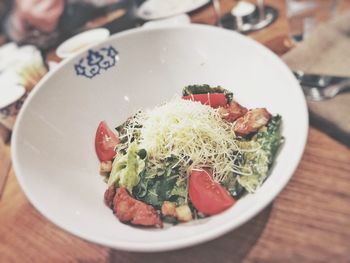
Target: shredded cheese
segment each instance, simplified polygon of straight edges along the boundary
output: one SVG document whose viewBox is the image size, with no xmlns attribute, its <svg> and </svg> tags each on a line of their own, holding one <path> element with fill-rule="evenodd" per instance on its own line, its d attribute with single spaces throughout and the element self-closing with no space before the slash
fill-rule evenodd
<svg viewBox="0 0 350 263">
<path fill-rule="evenodd" d="M 241 151 L 238 145 L 230 124 L 222 120 L 217 110 L 197 102 L 186 100 L 179 98 L 175 98 L 170 101 L 153 109 L 137 114 L 128 126 L 126 135 L 129 141 L 136 132 L 139 136 L 138 141 L 141 147 L 146 150 L 150 159 L 154 162 L 161 160 L 174 155 L 179 159 L 177 165 L 183 167 L 183 171 L 188 171 L 191 167 L 202 166 L 207 166 L 212 168 L 215 181 L 221 182 L 227 175 L 238 174 L 243 174 L 240 168 L 235 165 L 235 160 Z"/>
</svg>

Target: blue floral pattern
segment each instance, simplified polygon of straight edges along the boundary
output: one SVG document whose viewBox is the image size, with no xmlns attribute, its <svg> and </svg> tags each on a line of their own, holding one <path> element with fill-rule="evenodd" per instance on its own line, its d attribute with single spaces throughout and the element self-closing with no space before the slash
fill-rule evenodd
<svg viewBox="0 0 350 263">
<path fill-rule="evenodd" d="M 79 60 L 79 63 L 75 64 L 74 66 L 77 76 L 84 76 L 88 78 L 92 78 L 97 75 L 101 73 L 102 70 L 107 70 L 115 65 L 118 58 L 118 51 L 111 46 L 107 47 L 101 48 L 99 50 L 95 50 L 89 49 L 86 57 Z"/>
</svg>

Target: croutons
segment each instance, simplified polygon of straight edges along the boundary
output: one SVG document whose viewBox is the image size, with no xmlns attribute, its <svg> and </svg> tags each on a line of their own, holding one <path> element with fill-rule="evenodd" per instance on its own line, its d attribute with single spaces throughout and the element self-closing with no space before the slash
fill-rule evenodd
<svg viewBox="0 0 350 263">
<path fill-rule="evenodd" d="M 183 222 L 187 222 L 192 220 L 192 214 L 190 209 L 188 205 L 183 205 L 176 208 L 176 216 L 177 220 Z"/>
<path fill-rule="evenodd" d="M 101 161 L 100 166 L 100 174 L 103 175 L 107 175 L 110 171 L 111 173 L 112 167 L 112 161 Z"/>
<path fill-rule="evenodd" d="M 176 217 L 176 203 L 168 201 L 164 201 L 161 208 L 162 215 L 167 216 L 171 216 Z"/>
</svg>

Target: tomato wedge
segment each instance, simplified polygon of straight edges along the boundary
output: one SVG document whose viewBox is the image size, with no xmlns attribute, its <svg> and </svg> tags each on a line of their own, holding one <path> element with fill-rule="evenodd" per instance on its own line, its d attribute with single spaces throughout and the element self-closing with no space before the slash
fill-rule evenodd
<svg viewBox="0 0 350 263">
<path fill-rule="evenodd" d="M 186 100 L 198 101 L 205 105 L 209 105 L 214 108 L 223 107 L 227 105 L 228 103 L 224 93 L 208 93 L 206 94 L 194 94 L 186 96 L 181 97 Z"/>
<path fill-rule="evenodd" d="M 95 147 L 96 153 L 100 161 L 109 161 L 113 159 L 116 154 L 115 149 L 116 145 L 120 142 L 118 138 L 108 126 L 105 121 L 101 121 L 98 127 L 96 132 L 95 143 Z"/>
<path fill-rule="evenodd" d="M 189 179 L 189 195 L 193 205 L 198 211 L 206 215 L 212 215 L 217 214 L 227 209 L 236 203 L 235 199 L 227 192 L 225 188 L 218 183 L 214 181 L 210 172 L 208 169 L 194 168 L 191 172 Z"/>
</svg>

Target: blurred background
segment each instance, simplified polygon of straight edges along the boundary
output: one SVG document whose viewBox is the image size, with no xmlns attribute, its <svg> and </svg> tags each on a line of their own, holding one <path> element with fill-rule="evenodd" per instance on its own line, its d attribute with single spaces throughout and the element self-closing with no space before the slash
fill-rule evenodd
<svg viewBox="0 0 350 263">
<path fill-rule="evenodd" d="M 350 63 L 350 0 L 42 0 L 0 0 L 0 199 L 3 192 L 0 209 L 0 259 L 5 254 L 5 262 L 22 262 L 30 260 L 38 262 L 56 259 L 59 263 L 63 254 L 69 262 L 185 262 L 190 258 L 192 262 L 350 262 L 348 245 L 350 240 L 349 210 L 350 138 L 350 95 L 349 91 Z M 272 205 L 247 224 L 232 233 L 212 242 L 186 250 L 157 254 L 137 254 L 115 251 L 85 242 L 54 227 L 31 206 L 19 188 L 11 164 L 11 134 L 18 114 L 25 100 L 43 77 L 66 59 L 119 32 L 133 28 L 166 25 L 187 25 L 191 23 L 207 24 L 238 32 L 258 41 L 280 57 L 294 73 L 305 94 L 310 114 L 309 136 L 304 156 L 299 167 L 288 186 Z M 338 89 L 329 90 L 329 85 Z"/>
<path fill-rule="evenodd" d="M 235 31 L 253 38 L 268 47 L 279 56 L 287 55 L 283 58 L 294 72 L 301 84 L 310 84 L 308 76 L 303 76 L 304 72 L 347 75 L 347 71 L 341 70 L 337 66 L 319 68 L 319 63 L 309 64 L 313 59 L 302 59 L 310 50 L 319 50 L 314 47 L 315 43 L 321 44 L 335 32 L 343 32 L 346 36 L 348 23 L 346 16 L 350 1 L 343 0 L 206 0 L 0 0 L 0 133 L 5 141 L 9 140 L 18 112 L 26 98 L 42 77 L 58 65 L 61 61 L 98 43 L 119 32 L 133 28 L 163 25 L 187 25 L 191 23 L 207 24 Z M 311 87 L 302 85 L 308 100 L 324 100 L 322 86 L 334 82 L 316 77 L 316 89 L 313 81 Z M 348 144 L 347 130 L 341 129 L 334 134 L 333 129 L 327 127 L 321 122 L 322 128 L 338 139 Z M 303 49 L 312 43 L 308 50 L 301 55 L 289 55 Z M 312 113 L 315 106 L 319 112 L 323 105 L 319 102 L 316 106 L 309 104 Z M 328 36 L 319 35 L 320 27 L 322 32 L 329 32 Z M 331 57 L 330 61 L 337 60 L 339 65 L 339 58 Z M 329 51 L 322 50 L 326 55 Z M 333 30 L 336 23 L 338 28 Z M 335 122 L 342 122 L 338 118 Z"/>
<path fill-rule="evenodd" d="M 121 31 L 142 26 L 154 26 L 158 24 L 171 24 L 176 25 L 194 23 L 208 24 L 236 31 L 248 35 L 264 44 L 280 56 L 307 38 L 310 34 L 319 24 L 330 20 L 349 7 L 350 2 L 345 0 L 221 0 L 67 0 L 0 0 L 0 130 L 12 130 L 15 118 L 26 97 L 40 79 L 59 62 L 68 57 Z M 82 37 L 81 32 L 87 32 Z"/>
<path fill-rule="evenodd" d="M 192 23 L 207 24 L 235 31 L 253 38 L 269 48 L 278 55 L 282 56 L 300 46 L 297 50 L 301 50 L 316 37 L 321 40 L 315 42 L 322 43 L 324 36 L 314 36 L 317 28 L 321 28 L 325 24 L 331 25 L 340 16 L 345 16 L 350 5 L 350 1 L 343 0 L 158 0 L 0 0 L 0 133 L 5 141 L 8 141 L 18 113 L 27 96 L 45 74 L 57 66 L 61 61 L 98 43 L 119 32 L 133 28 L 163 25 L 186 25 Z M 303 72 L 348 75 L 344 70 L 331 70 L 336 67 L 315 68 L 307 63 L 314 60 L 299 58 L 311 52 L 304 50 L 303 55 L 296 56 L 286 55 L 285 61 L 296 73 L 299 81 L 304 80 Z M 307 98 L 311 100 L 324 100 L 319 87 L 315 88 L 313 81 L 311 88 L 303 86 Z M 321 123 L 322 128 L 341 141 L 347 143 L 347 130 L 334 133 L 332 128 L 328 128 Z M 341 28 L 347 34 L 347 17 L 337 22 L 339 28 L 334 31 L 332 27 L 324 28 L 320 31 L 338 32 Z M 332 83 L 316 77 L 317 85 L 321 85 L 317 82 Z M 323 108 L 320 102 L 315 108 Z M 309 105 L 312 113 L 314 106 Z M 309 50 L 318 50 L 312 46 Z"/>
</svg>

